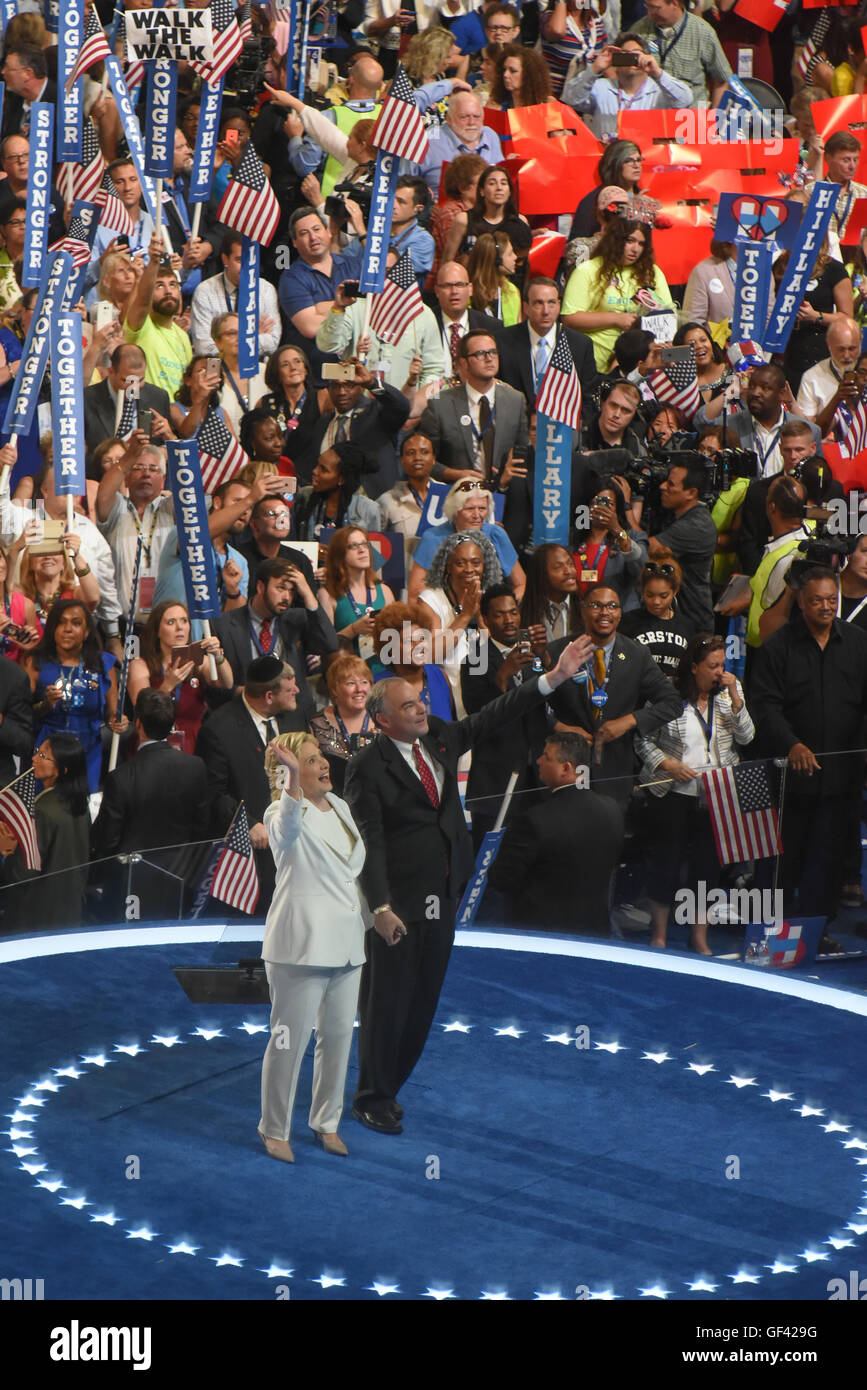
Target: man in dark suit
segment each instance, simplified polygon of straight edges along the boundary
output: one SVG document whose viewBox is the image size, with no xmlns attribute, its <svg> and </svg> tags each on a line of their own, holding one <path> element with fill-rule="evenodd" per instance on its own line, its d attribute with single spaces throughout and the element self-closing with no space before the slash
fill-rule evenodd
<svg viewBox="0 0 867 1390">
<path fill-rule="evenodd" d="M 249 522 L 249 536 L 245 539 L 240 538 L 233 543 L 247 561 L 250 576 L 254 577 L 260 565 L 267 560 L 281 559 L 289 562 L 302 572 L 308 584 L 315 589 L 316 585 L 313 568 L 307 556 L 301 551 L 291 546 L 287 540 L 291 529 L 291 510 L 283 496 L 268 496 L 260 499 L 252 506 Z M 296 606 L 303 606 L 300 596 L 296 595 Z"/>
<path fill-rule="evenodd" d="M 473 329 L 501 332 L 501 325 L 489 315 L 468 307 L 472 286 L 465 267 L 457 262 L 447 262 L 439 267 L 435 285 L 436 303 L 431 306 L 441 335 L 445 358 L 451 369 L 452 376 L 457 378 L 458 345 L 462 337 Z"/>
<path fill-rule="evenodd" d="M 473 863 L 472 844 L 458 792 L 457 765 L 461 755 L 498 725 L 519 718 L 568 679 L 592 653 L 592 645 L 584 636 L 567 647 L 553 671 L 504 694 L 477 713 L 455 723 L 428 716 L 424 702 L 409 684 L 396 676 L 377 683 L 366 705 L 381 735 L 349 761 L 344 793 L 366 844 L 367 855 L 360 882 L 374 918 L 360 995 L 359 1080 L 352 1113 L 366 1126 L 380 1133 L 399 1134 L 402 1112 L 395 1098 L 420 1057 L 434 1016 L 454 936 L 454 913 Z"/>
<path fill-rule="evenodd" d="M 105 379 L 97 384 L 85 387 L 83 394 L 84 406 L 84 433 L 89 456 L 103 440 L 116 436 L 121 423 L 125 389 L 133 377 L 139 384 L 139 409 L 150 409 L 170 422 L 170 403 L 168 395 L 164 389 L 148 384 L 145 380 L 146 360 L 141 348 L 133 344 L 121 344 L 112 352 L 109 371 Z M 97 478 L 97 473 L 91 472 L 92 477 Z"/>
<path fill-rule="evenodd" d="M 355 381 L 329 380 L 325 382 L 333 409 L 323 413 L 313 427 L 308 448 L 293 458 L 299 485 L 308 486 L 312 481 L 313 470 L 320 456 L 339 442 L 348 441 L 362 449 L 377 465 L 377 471 L 365 475 L 364 486 L 367 496 L 374 498 L 391 488 L 400 476 L 397 437 L 409 415 L 410 401 L 400 390 L 388 384 L 382 385 L 361 362 L 355 364 Z"/>
<path fill-rule="evenodd" d="M 634 782 L 633 732 L 644 736 L 682 714 L 682 699 L 646 649 L 617 633 L 622 609 L 617 592 L 600 583 L 588 587 L 581 601 L 585 632 L 594 644 L 592 658 L 579 683 L 573 681 L 562 687 L 549 701 L 557 719 L 556 730 L 577 733 L 593 749 L 591 779 L 605 795 L 624 805 L 630 800 Z M 551 657 L 556 656 L 568 642 L 568 637 L 551 644 Z"/>
<path fill-rule="evenodd" d="M 587 746 L 578 735 L 565 733 L 549 735 L 538 761 L 539 776 L 551 793 L 508 827 L 490 873 L 490 885 L 503 894 L 510 904 L 512 920 L 522 927 L 584 932 L 598 936 L 610 936 L 609 906 L 612 878 L 618 863 L 623 840 L 624 813 L 617 801 L 588 789 Z"/>
<path fill-rule="evenodd" d="M 315 714 L 315 705 L 306 678 L 308 655 L 323 656 L 338 651 L 338 641 L 332 624 L 323 610 L 302 571 L 285 559 L 279 558 L 262 563 L 251 578 L 251 592 L 247 604 L 223 613 L 213 626 L 232 668 L 236 689 L 240 688 L 251 660 L 261 656 L 274 656 L 292 666 L 297 684 L 297 708 L 306 719 Z M 303 599 L 304 608 L 292 607 L 297 593 Z"/>
<path fill-rule="evenodd" d="M 18 775 L 13 759 L 17 757 L 28 761 L 33 747 L 32 703 L 29 682 L 23 670 L 13 661 L 0 657 L 0 787 L 4 787 Z"/>
<path fill-rule="evenodd" d="M 167 742 L 174 723 L 176 705 L 170 694 L 148 687 L 139 694 L 135 708 L 135 732 L 140 742 L 135 756 L 106 776 L 99 814 L 92 830 L 92 845 L 95 858 L 142 851 L 146 862 L 136 865 L 128 881 L 130 890 L 140 899 L 140 917 L 145 920 L 179 916 L 179 884 L 173 874 L 190 881 L 202 851 L 187 848 L 206 838 L 208 827 L 207 773 L 201 758 L 183 753 Z M 115 881 L 108 905 L 112 919 L 122 916 L 116 890 L 125 891 L 128 876 L 124 869 L 121 881 Z M 148 855 L 148 851 L 160 849 L 158 854 Z"/>
<path fill-rule="evenodd" d="M 499 355 L 497 341 L 490 329 L 470 331 L 458 344 L 458 367 L 462 385 L 443 392 L 427 404 L 419 423 L 419 430 L 433 441 L 438 462 L 433 475 L 453 483 L 466 476 L 482 475 L 487 483 L 506 492 L 513 478 L 525 476 L 527 470 L 513 467 L 511 456 L 513 447 L 527 447 L 529 440 L 526 402 L 521 393 L 498 381 Z"/>
<path fill-rule="evenodd" d="M 224 835 L 241 800 L 245 802 L 250 838 L 253 845 L 260 888 L 258 911 L 265 912 L 272 896 L 275 879 L 275 866 L 263 820 L 264 813 L 271 800 L 270 787 L 264 764 L 265 747 L 278 734 L 306 730 L 306 721 L 297 707 L 298 684 L 292 667 L 272 655 L 259 657 L 248 666 L 243 691 L 230 702 L 211 714 L 202 725 L 196 742 L 196 754 L 205 762 L 208 778 L 208 796 L 212 813 L 211 829 L 214 835 Z"/>
<path fill-rule="evenodd" d="M 3 110 L 2 137 L 18 133 L 29 138 L 31 111 L 33 102 L 57 102 L 57 86 L 48 77 L 45 55 L 38 46 L 21 43 L 6 47 L 1 74 L 6 87 L 6 96 Z"/>
<path fill-rule="evenodd" d="M 589 338 L 579 331 L 567 328 L 559 321 L 561 298 L 555 280 L 535 275 L 528 281 L 524 293 L 524 321 L 503 329 L 499 336 L 500 364 L 500 380 L 524 393 L 531 415 L 535 410 L 535 402 L 546 370 L 558 340 L 564 336 L 567 340 L 580 381 L 584 399 L 588 398 L 597 385 L 598 378 L 592 344 Z"/>
<path fill-rule="evenodd" d="M 545 667 L 551 664 L 547 652 L 545 627 L 541 625 L 529 628 L 530 643 L 519 642 L 520 612 L 510 587 L 506 583 L 490 586 L 483 595 L 480 607 L 487 629 L 487 641 L 482 649 L 486 661 L 465 661 L 461 668 L 461 691 L 466 714 L 475 713 L 507 691 L 518 687 L 533 674 L 531 668 L 539 658 Z M 472 814 L 472 832 L 475 851 L 479 848 L 486 832 L 492 830 L 511 772 L 519 772 L 516 792 L 536 786 L 535 761 L 544 744 L 547 727 L 544 706 L 535 704 L 519 721 L 493 728 L 487 737 L 475 739 L 467 786 L 467 805 Z"/>
</svg>

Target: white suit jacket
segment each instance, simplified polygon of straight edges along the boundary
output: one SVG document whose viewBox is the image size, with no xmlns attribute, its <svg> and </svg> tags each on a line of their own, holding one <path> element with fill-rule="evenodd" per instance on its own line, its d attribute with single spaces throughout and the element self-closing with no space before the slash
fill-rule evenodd
<svg viewBox="0 0 867 1390">
<path fill-rule="evenodd" d="M 264 961 L 324 968 L 364 964 L 365 908 L 357 881 L 365 859 L 365 844 L 345 802 L 329 792 L 327 798 L 354 841 L 346 858 L 317 835 L 307 802 L 282 793 L 264 812 L 264 821 L 276 866 L 276 886 L 266 920 L 262 954 Z"/>
</svg>

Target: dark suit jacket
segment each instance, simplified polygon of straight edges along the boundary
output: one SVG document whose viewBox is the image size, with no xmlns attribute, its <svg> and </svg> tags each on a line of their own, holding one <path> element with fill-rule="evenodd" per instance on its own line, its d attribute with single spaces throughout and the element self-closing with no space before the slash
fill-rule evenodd
<svg viewBox="0 0 867 1390">
<path fill-rule="evenodd" d="M 2 124 L 2 139 L 13 134 L 19 134 L 22 120 L 24 101 L 22 96 L 16 93 L 7 92 L 4 100 Z M 57 104 L 57 85 L 49 76 L 44 91 L 38 100 Z"/>
<path fill-rule="evenodd" d="M 433 443 L 438 463 L 449 468 L 469 470 L 476 468 L 476 441 L 470 422 L 469 403 L 466 387 L 462 385 L 447 390 L 428 402 L 419 423 L 419 431 L 427 435 Z M 492 470 L 498 476 L 512 447 L 528 445 L 529 440 L 526 402 L 521 393 L 498 381 L 495 387 Z"/>
<path fill-rule="evenodd" d="M 647 650 L 632 640 L 617 634 L 611 655 L 607 688 L 608 699 L 602 710 L 602 720 L 596 718 L 596 708 L 591 704 L 589 683 L 566 682 L 551 695 L 549 703 L 559 721 L 580 727 L 592 734 L 603 722 L 611 722 L 627 714 L 634 714 L 637 729 L 603 746 L 601 763 L 591 762 L 591 781 L 599 786 L 600 791 L 621 803 L 628 802 L 633 789 L 634 765 L 633 733 L 644 735 L 678 717 L 682 711 L 682 699 Z M 572 638 L 564 638 L 551 644 L 550 652 L 554 661 Z"/>
<path fill-rule="evenodd" d="M 207 718 L 202 725 L 196 742 L 196 754 L 206 765 L 208 798 L 211 810 L 211 830 L 216 835 L 224 835 L 241 800 L 245 801 L 249 826 L 261 822 L 271 800 L 270 787 L 264 765 L 265 746 L 239 695 Z M 297 709 L 272 717 L 278 733 L 303 731 L 306 725 L 303 716 Z"/>
<path fill-rule="evenodd" d="M 211 197 L 202 206 L 199 236 L 213 247 L 212 253 L 201 267 L 201 278 L 205 279 L 221 270 L 220 254 L 225 228 L 216 219 L 216 202 Z M 187 230 L 173 200 L 164 205 L 165 223 L 173 249 L 178 255 L 182 254 L 190 234 Z M 188 216 L 191 220 L 195 205 L 189 202 L 189 174 L 182 176 L 183 193 Z M 174 194 L 173 181 L 166 180 L 165 188 L 170 194 Z"/>
<path fill-rule="evenodd" d="M 83 394 L 84 406 L 84 429 L 88 457 L 103 440 L 113 437 L 115 433 L 116 408 L 107 381 L 85 387 Z M 165 418 L 170 419 L 170 401 L 166 390 L 141 382 L 139 407 L 155 410 Z"/>
<path fill-rule="evenodd" d="M 307 682 L 307 654 L 323 656 L 338 651 L 338 640 L 332 624 L 320 606 L 314 611 L 291 608 L 279 616 L 278 623 L 283 657 L 293 668 L 299 688 L 297 707 L 305 720 L 315 714 L 315 704 Z M 214 623 L 214 630 L 231 665 L 236 689 L 243 685 L 247 669 L 254 657 L 247 604 L 221 615 Z"/>
<path fill-rule="evenodd" d="M 610 934 L 609 899 L 612 876 L 618 863 L 623 839 L 624 812 L 615 799 L 568 785 L 554 791 L 508 827 L 490 873 L 492 886 L 508 897 L 511 921 L 522 926 L 585 932 L 605 936 Z"/>
<path fill-rule="evenodd" d="M 202 840 L 207 836 L 209 817 L 206 768 L 201 758 L 183 753 L 163 741 L 145 744 L 128 762 L 108 774 L 104 782 L 101 807 L 92 831 L 92 846 L 96 857 L 175 844 L 179 846 Z M 164 867 L 173 868 L 161 854 L 158 862 Z"/>
<path fill-rule="evenodd" d="M 521 717 L 542 700 L 535 678 L 460 721 L 450 722 L 431 716 L 428 731 L 420 740 L 429 758 L 442 766 L 445 779 L 438 809 L 431 804 L 419 778 L 409 768 L 395 744 L 383 734 L 348 761 L 344 795 L 365 841 L 367 855 L 360 881 L 371 910 L 387 902 L 404 921 L 425 921 L 429 897 L 434 896 L 454 906 L 473 867 L 472 843 L 458 792 L 457 763 L 461 755 L 492 730 Z"/>
<path fill-rule="evenodd" d="M 267 557 L 263 556 L 252 536 L 238 543 L 233 539 L 231 543 L 247 561 L 249 569 L 250 591 L 255 593 L 256 572 Z M 311 563 L 305 554 L 286 543 L 281 543 L 277 558 L 287 560 L 302 572 L 311 588 L 316 592 L 318 586 Z M 304 602 L 300 595 L 297 595 L 293 606 L 304 608 Z"/>
<path fill-rule="evenodd" d="M 488 314 L 469 308 L 468 313 L 468 322 L 470 330 L 490 331 L 498 342 L 503 330 L 503 326 L 499 320 Z M 443 331 L 443 314 L 437 298 L 433 294 L 430 298 L 430 304 L 441 335 Z"/>
<path fill-rule="evenodd" d="M 29 682 L 22 668 L 8 658 L 0 657 L 0 749 L 0 787 L 5 787 L 16 775 L 13 756 L 29 759 L 33 746 L 32 700 Z"/>
<path fill-rule="evenodd" d="M 363 475 L 362 482 L 366 495 L 374 499 L 392 487 L 401 475 L 397 447 L 397 437 L 409 415 L 410 401 L 396 388 L 386 384 L 381 392 L 361 402 L 350 423 L 349 441 L 365 450 L 377 471 Z M 324 438 L 335 412 L 330 410 L 320 416 L 310 434 L 310 442 L 304 450 L 291 454 L 296 470 L 299 487 L 311 484 L 313 470 L 321 452 Z"/>
<path fill-rule="evenodd" d="M 531 412 L 535 409 L 536 390 L 534 386 L 531 354 L 529 325 L 524 321 L 501 330 L 498 340 L 500 355 L 499 378 L 524 394 Z M 557 336 L 559 340 L 563 335 L 567 339 L 581 384 L 583 396 L 587 398 L 597 385 L 598 377 L 591 340 L 583 333 L 560 325 Z"/>
<path fill-rule="evenodd" d="M 495 819 L 512 770 L 520 773 L 516 790 L 538 785 L 532 760 L 542 752 L 547 729 L 544 704 L 538 703 L 528 710 L 522 718 L 494 728 L 484 737 L 475 739 L 467 786 L 467 802 L 474 819 L 486 823 Z M 503 693 L 495 679 L 506 657 L 493 642 L 486 643 L 487 669 L 484 673 L 466 661 L 461 668 L 461 687 L 464 706 L 468 714 L 473 714 L 484 708 Z M 513 677 L 507 689 L 520 689 Z"/>
</svg>

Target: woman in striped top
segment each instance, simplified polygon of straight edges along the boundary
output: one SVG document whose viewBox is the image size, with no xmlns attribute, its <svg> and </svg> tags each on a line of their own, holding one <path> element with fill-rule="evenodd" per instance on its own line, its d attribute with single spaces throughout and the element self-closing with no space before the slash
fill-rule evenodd
<svg viewBox="0 0 867 1390">
<path fill-rule="evenodd" d="M 607 9 L 607 0 L 597 0 L 598 7 L 582 4 L 580 0 L 555 0 L 540 18 L 540 28 L 542 39 L 542 53 L 550 71 L 552 95 L 559 100 L 572 61 L 577 59 L 579 68 L 587 65 L 599 54 L 607 41 L 605 27 L 601 16 Z"/>
</svg>

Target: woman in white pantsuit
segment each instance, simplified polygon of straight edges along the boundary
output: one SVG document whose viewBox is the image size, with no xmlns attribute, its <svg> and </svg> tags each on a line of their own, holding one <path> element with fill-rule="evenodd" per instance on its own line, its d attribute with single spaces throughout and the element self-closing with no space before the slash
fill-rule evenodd
<svg viewBox="0 0 867 1390">
<path fill-rule="evenodd" d="M 327 1152 L 344 1155 L 348 1152 L 338 1133 L 362 967 L 364 960 L 365 909 L 357 883 L 365 858 L 364 843 L 345 802 L 332 793 L 327 761 L 309 733 L 280 734 L 269 746 L 265 758 L 272 789 L 272 802 L 263 816 L 276 866 L 276 886 L 267 918 L 262 952 L 271 995 L 271 1034 L 263 1062 L 260 1135 L 270 1156 L 286 1162 L 295 1162 L 289 1142 L 292 1112 L 299 1073 L 312 1030 L 316 1030 L 312 1103 L 308 1122 Z"/>
</svg>

